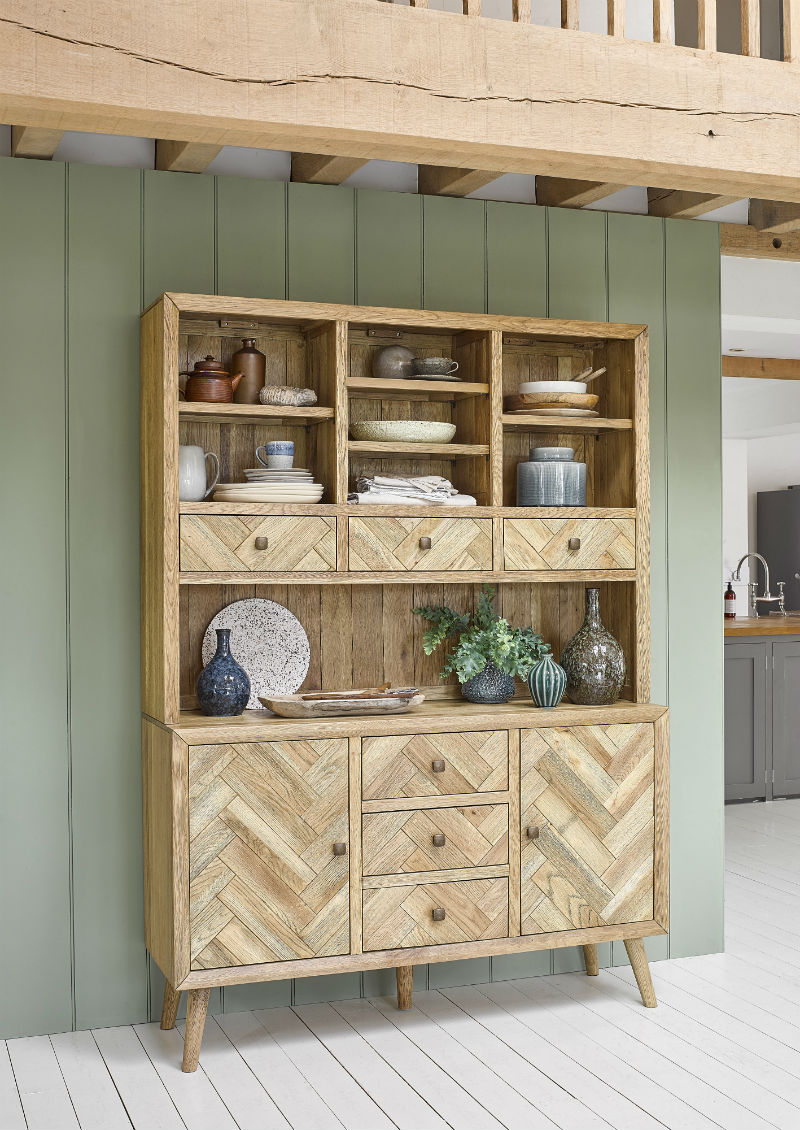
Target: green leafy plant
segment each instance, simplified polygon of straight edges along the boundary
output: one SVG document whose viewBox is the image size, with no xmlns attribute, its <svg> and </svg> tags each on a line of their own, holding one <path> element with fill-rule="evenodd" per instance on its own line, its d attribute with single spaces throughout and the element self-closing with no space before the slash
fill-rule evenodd
<svg viewBox="0 0 800 1130">
<path fill-rule="evenodd" d="M 508 675 L 526 678 L 534 664 L 551 649 L 532 628 L 514 628 L 495 611 L 495 589 L 489 585 L 483 585 L 475 613 L 458 613 L 445 606 L 424 606 L 413 609 L 414 613 L 422 617 L 432 625 L 423 635 L 423 648 L 426 655 L 432 654 L 448 639 L 459 636 L 457 644 L 447 655 L 440 677 L 444 678 L 454 671 L 462 684 L 482 672 L 489 662 Z"/>
</svg>

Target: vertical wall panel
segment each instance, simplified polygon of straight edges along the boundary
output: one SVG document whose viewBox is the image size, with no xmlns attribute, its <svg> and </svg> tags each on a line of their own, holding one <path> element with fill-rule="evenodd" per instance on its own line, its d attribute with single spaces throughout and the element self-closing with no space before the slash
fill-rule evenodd
<svg viewBox="0 0 800 1130">
<path fill-rule="evenodd" d="M 720 622 L 721 532 L 721 357 L 719 307 L 719 229 L 716 224 L 666 221 L 666 273 L 668 378 L 667 423 L 669 563 L 669 682 L 671 717 L 672 809 L 671 892 L 671 955 L 678 957 L 723 949 L 723 914 L 724 788 L 722 695 L 723 635 Z"/>
<path fill-rule="evenodd" d="M 668 703 L 667 657 L 668 653 L 667 490 L 666 445 L 666 366 L 664 225 L 662 220 L 643 216 L 608 214 L 608 233 L 609 320 L 613 322 L 645 323 L 649 332 L 650 388 L 651 576 L 652 702 Z M 662 936 L 645 940 L 648 954 L 653 961 L 669 957 L 669 938 Z M 622 942 L 615 942 L 612 947 L 614 964 L 627 964 L 627 957 Z"/>
<path fill-rule="evenodd" d="M 289 298 L 304 301 L 316 301 L 351 304 L 355 299 L 355 247 L 354 190 L 346 187 L 295 183 L 288 186 Z"/>
<path fill-rule="evenodd" d="M 486 299 L 485 220 L 485 206 L 484 201 L 428 196 L 423 198 L 424 232 L 424 304 L 427 309 L 484 312 Z"/>
<path fill-rule="evenodd" d="M 146 1016 L 145 954 L 141 936 L 142 913 L 139 710 L 137 700 L 139 684 L 138 407 L 138 324 L 134 313 L 141 296 L 140 261 L 141 173 L 137 170 L 74 165 L 68 168 L 69 426 L 70 693 L 74 886 L 74 972 L 77 1026 L 81 1028 L 126 1023 Z"/>
<path fill-rule="evenodd" d="M 147 170 L 144 174 L 144 305 L 148 306 L 165 291 L 192 292 L 210 294 L 215 292 L 214 234 L 214 178 L 210 176 Z"/>
<path fill-rule="evenodd" d="M 357 190 L 356 198 L 356 302 L 361 305 L 369 305 L 417 308 L 422 307 L 422 197 L 412 193 L 389 193 L 377 190 Z"/>
<path fill-rule="evenodd" d="M 217 292 L 222 295 L 282 299 L 286 298 L 286 217 L 287 187 L 284 183 L 245 178 L 217 177 Z"/>
<path fill-rule="evenodd" d="M 547 313 L 547 210 L 524 204 L 486 201 L 487 272 L 487 311 L 494 314 L 545 317 Z"/>
<path fill-rule="evenodd" d="M 3 345 L 3 390 L 0 417 L 0 510 L 3 516 L 3 548 L 0 561 L 4 661 L 0 692 L 2 730 L 0 761 L 0 903 L 3 924 L 0 934 L 0 967 L 4 970 L 0 1036 L 19 1036 L 72 1028 L 68 745 L 67 740 L 66 448 L 65 327 L 65 165 L 0 158 L 0 243 L 3 265 L 0 275 L 0 335 Z"/>
</svg>

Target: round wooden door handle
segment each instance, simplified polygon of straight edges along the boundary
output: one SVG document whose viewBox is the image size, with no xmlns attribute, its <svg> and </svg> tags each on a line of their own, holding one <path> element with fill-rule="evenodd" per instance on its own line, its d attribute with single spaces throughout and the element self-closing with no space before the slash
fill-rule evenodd
<svg viewBox="0 0 800 1130">
<path fill-rule="evenodd" d="M 533 825 L 529 825 L 526 830 L 527 837 L 530 839 L 538 839 L 540 834 L 540 830 L 539 826 Z"/>
<path fill-rule="evenodd" d="M 438 847 L 444 847 L 446 843 L 446 838 L 445 834 L 439 833 L 434 834 L 432 838 L 433 846 Z"/>
<path fill-rule="evenodd" d="M 433 921 L 438 921 L 436 922 L 444 921 L 446 917 L 446 912 L 444 908 L 437 908 L 432 910 L 432 915 Z"/>
<path fill-rule="evenodd" d="M 419 538 L 419 548 L 423 550 L 430 550 L 432 545 L 432 541 L 430 537 L 424 536 Z"/>
<path fill-rule="evenodd" d="M 343 856 L 347 854 L 347 844 L 343 842 L 338 842 L 333 844 L 333 854 L 336 856 Z"/>
<path fill-rule="evenodd" d="M 571 551 L 576 551 L 580 549 L 581 545 L 581 539 L 578 537 L 571 537 L 568 541 L 568 549 Z"/>
<path fill-rule="evenodd" d="M 437 759 L 432 761 L 432 771 L 435 773 L 443 773 L 445 770 L 445 761 L 441 759 Z"/>
<path fill-rule="evenodd" d="M 269 542 L 267 537 L 263 536 L 259 536 L 255 538 L 255 548 L 262 551 L 269 549 Z"/>
</svg>

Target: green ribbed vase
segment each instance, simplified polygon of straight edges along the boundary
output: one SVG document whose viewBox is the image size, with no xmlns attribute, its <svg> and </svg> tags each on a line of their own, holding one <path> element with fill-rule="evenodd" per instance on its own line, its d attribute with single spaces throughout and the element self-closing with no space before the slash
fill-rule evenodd
<svg viewBox="0 0 800 1130">
<path fill-rule="evenodd" d="M 548 654 L 538 661 L 531 670 L 528 677 L 528 686 L 535 705 L 539 707 L 557 707 L 562 698 L 566 687 L 567 675 L 563 668 Z"/>
</svg>

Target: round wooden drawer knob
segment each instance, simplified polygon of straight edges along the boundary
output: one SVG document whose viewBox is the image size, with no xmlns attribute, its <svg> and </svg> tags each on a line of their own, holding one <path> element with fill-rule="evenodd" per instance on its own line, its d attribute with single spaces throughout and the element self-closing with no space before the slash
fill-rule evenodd
<svg viewBox="0 0 800 1130">
<path fill-rule="evenodd" d="M 568 549 L 571 551 L 576 551 L 580 549 L 581 545 L 581 539 L 577 537 L 571 537 L 568 541 Z"/>
<path fill-rule="evenodd" d="M 526 832 L 528 839 L 538 839 L 540 834 L 540 827 L 533 825 L 527 827 Z"/>
<path fill-rule="evenodd" d="M 436 922 L 444 921 L 446 917 L 446 912 L 444 908 L 437 908 L 432 910 L 432 915 L 433 921 L 438 921 Z"/>
<path fill-rule="evenodd" d="M 434 847 L 444 847 L 446 843 L 446 838 L 445 834 L 438 833 L 433 835 L 432 839 Z"/>
<path fill-rule="evenodd" d="M 259 536 L 255 538 L 255 548 L 262 551 L 269 549 L 269 542 L 267 537 L 263 536 Z"/>
<path fill-rule="evenodd" d="M 443 773 L 445 770 L 445 761 L 440 759 L 432 760 L 432 771 L 435 773 Z"/>
<path fill-rule="evenodd" d="M 333 844 L 333 854 L 336 856 L 343 856 L 347 854 L 347 844 L 342 842 L 338 842 Z"/>
<path fill-rule="evenodd" d="M 423 550 L 430 550 L 432 545 L 432 541 L 430 537 L 424 536 L 419 538 L 419 548 Z"/>
</svg>

